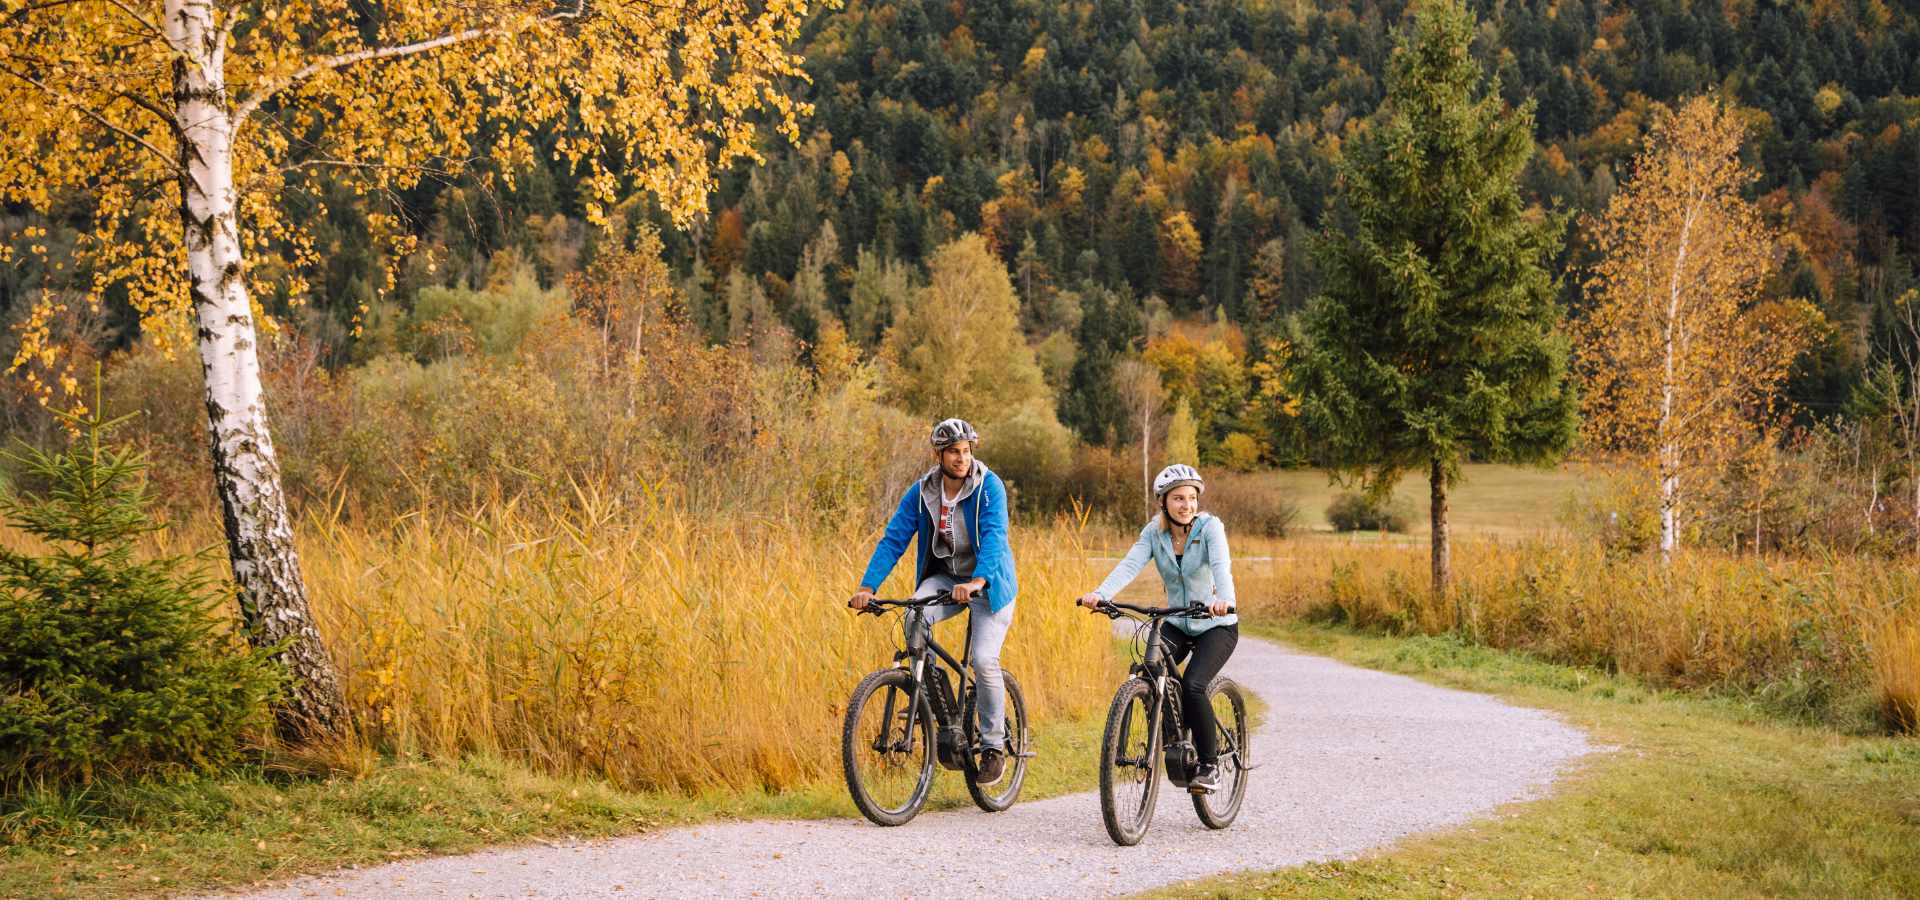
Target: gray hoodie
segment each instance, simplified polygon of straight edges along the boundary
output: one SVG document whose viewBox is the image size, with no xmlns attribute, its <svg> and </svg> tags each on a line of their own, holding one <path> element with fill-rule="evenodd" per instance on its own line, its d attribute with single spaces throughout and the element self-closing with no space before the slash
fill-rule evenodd
<svg viewBox="0 0 1920 900">
<path fill-rule="evenodd" d="M 971 578 L 976 560 L 976 552 L 966 517 L 967 506 L 963 501 L 974 494 L 984 482 L 987 469 L 984 464 L 976 459 L 971 472 L 954 504 L 952 521 L 953 547 L 945 546 L 939 527 L 940 511 L 943 495 L 943 472 L 937 464 L 920 480 L 921 498 L 931 520 L 935 523 L 932 556 L 945 562 L 951 574 L 957 579 Z"/>
</svg>

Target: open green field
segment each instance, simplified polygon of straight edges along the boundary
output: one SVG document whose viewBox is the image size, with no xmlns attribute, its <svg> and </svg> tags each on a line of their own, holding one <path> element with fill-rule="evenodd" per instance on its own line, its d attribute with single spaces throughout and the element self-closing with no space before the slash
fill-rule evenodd
<svg viewBox="0 0 1920 900">
<path fill-rule="evenodd" d="M 1559 527 L 1558 516 L 1569 498 L 1590 474 L 1582 466 L 1570 464 L 1550 469 L 1472 463 L 1464 467 L 1463 476 L 1450 493 L 1450 518 L 1456 534 L 1519 537 L 1536 535 Z M 1323 470 L 1287 470 L 1260 474 L 1256 478 L 1299 506 L 1298 534 L 1335 535 L 1326 517 L 1326 508 L 1338 494 L 1355 489 L 1334 484 Z M 1429 487 L 1425 472 L 1409 472 L 1396 484 L 1393 500 L 1407 516 L 1409 537 L 1429 533 Z M 1376 534 L 1352 535 L 1354 540 L 1380 540 Z"/>
<path fill-rule="evenodd" d="M 1920 739 L 1853 735 L 1782 723 L 1741 702 L 1652 690 L 1627 680 L 1437 638 L 1387 638 L 1296 623 L 1256 627 L 1256 631 L 1313 652 L 1553 711 L 1590 733 L 1602 749 L 1538 800 L 1514 804 L 1475 824 L 1405 841 L 1357 860 L 1206 880 L 1151 893 L 1161 898 L 1286 896 L 1363 897 L 1689 897 L 1803 896 L 1849 898 L 1920 897 Z M 1285 778 L 1284 761 L 1270 759 L 1261 777 Z M 1270 714 L 1285 718 L 1285 698 L 1281 696 Z"/>
</svg>

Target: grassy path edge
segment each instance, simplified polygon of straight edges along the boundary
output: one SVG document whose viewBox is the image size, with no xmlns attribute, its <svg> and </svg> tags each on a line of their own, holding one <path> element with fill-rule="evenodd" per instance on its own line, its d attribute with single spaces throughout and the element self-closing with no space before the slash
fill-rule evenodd
<svg viewBox="0 0 1920 900">
<path fill-rule="evenodd" d="M 1191 882 L 1141 895 L 1147 897 L 1335 896 L 1745 896 L 1777 893 L 1805 896 L 1893 897 L 1920 896 L 1920 778 L 1920 740 L 1857 735 L 1779 722 L 1748 703 L 1652 689 L 1632 681 L 1466 644 L 1449 637 L 1385 637 L 1298 623 L 1253 625 L 1250 631 L 1300 650 L 1543 709 L 1588 732 L 1598 751 L 1572 766 L 1542 797 L 1507 804 L 1488 817 L 1445 831 L 1407 838 L 1357 858 Z M 1274 699 L 1273 715 L 1285 716 L 1284 697 Z M 1265 777 L 1285 777 L 1277 765 Z"/>
<path fill-rule="evenodd" d="M 504 759 L 477 756 L 454 761 L 368 760 L 362 772 L 309 775 L 263 767 L 183 782 L 103 785 L 92 791 L 10 798 L 0 810 L 0 836 L 0 859 L 0 898 L 145 897 L 265 886 L 306 874 L 420 857 L 456 855 L 501 846 L 635 835 L 671 826 L 742 820 L 858 817 L 837 774 L 784 792 L 745 790 L 694 795 L 619 790 L 599 780 L 546 775 Z M 1094 788 L 1094 760 L 1105 711 L 1100 709 L 1079 718 L 1036 725 L 1036 741 L 1045 751 L 1032 762 L 1022 802 Z M 929 810 L 971 806 L 958 773 L 940 771 Z"/>
</svg>

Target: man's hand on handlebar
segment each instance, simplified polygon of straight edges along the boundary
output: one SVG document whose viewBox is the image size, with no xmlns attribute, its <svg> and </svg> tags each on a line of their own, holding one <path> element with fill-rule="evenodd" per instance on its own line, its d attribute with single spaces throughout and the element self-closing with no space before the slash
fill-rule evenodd
<svg viewBox="0 0 1920 900">
<path fill-rule="evenodd" d="M 849 607 L 857 611 L 865 609 L 875 597 L 873 590 L 862 587 L 855 593 L 847 603 Z"/>
<path fill-rule="evenodd" d="M 969 581 L 959 583 L 954 585 L 951 592 L 951 602 L 956 605 L 964 605 L 970 602 L 972 595 L 985 589 L 987 585 L 984 579 L 976 578 Z"/>
<path fill-rule="evenodd" d="M 1105 598 L 1096 592 L 1089 592 L 1076 600 L 1078 605 L 1091 609 L 1097 609 L 1101 603 L 1105 602 Z"/>
</svg>

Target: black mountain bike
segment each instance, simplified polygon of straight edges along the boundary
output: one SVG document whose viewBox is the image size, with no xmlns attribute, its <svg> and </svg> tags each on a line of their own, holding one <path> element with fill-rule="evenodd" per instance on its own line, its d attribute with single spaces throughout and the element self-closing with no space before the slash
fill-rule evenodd
<svg viewBox="0 0 1920 900">
<path fill-rule="evenodd" d="M 1187 788 L 1199 761 L 1181 714 L 1181 673 L 1169 662 L 1161 631 L 1168 617 L 1206 618 L 1206 607 L 1156 608 L 1104 601 L 1094 609 L 1116 619 L 1124 615 L 1141 623 L 1135 637 L 1135 661 L 1111 703 L 1102 744 L 1099 776 L 1102 816 L 1111 840 L 1122 846 L 1134 846 L 1146 835 L 1154 813 L 1162 770 L 1177 787 Z M 1246 791 L 1249 759 L 1249 728 L 1244 697 L 1237 683 L 1221 675 L 1208 686 L 1208 700 L 1214 707 L 1218 730 L 1220 788 L 1209 793 L 1193 788 L 1191 800 L 1199 819 L 1211 829 L 1225 829 L 1236 819 Z"/>
<path fill-rule="evenodd" d="M 951 602 L 950 594 L 922 600 L 873 600 L 862 612 L 880 615 L 892 609 L 905 610 L 907 647 L 894 655 L 894 665 L 868 674 L 854 690 L 847 709 L 842 738 L 843 767 L 852 799 L 865 817 L 881 826 L 903 825 L 918 814 L 930 794 L 936 761 L 944 768 L 963 771 L 973 803 L 988 813 L 1005 810 L 1017 800 L 1032 751 L 1023 697 L 1016 678 L 1003 672 L 1006 698 L 1006 769 L 1000 781 L 985 786 L 973 782 L 979 750 L 974 702 L 975 686 L 966 676 L 966 648 L 958 661 L 934 640 L 924 612 L 927 607 Z"/>
</svg>

